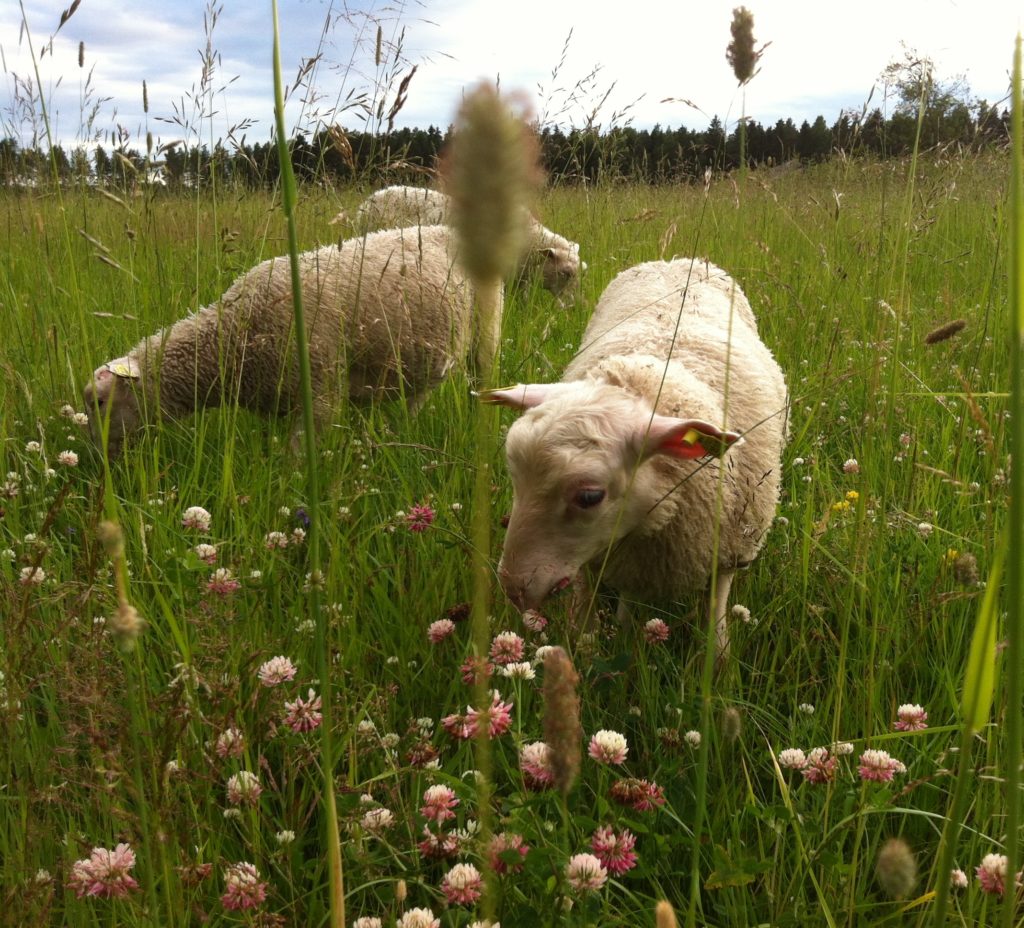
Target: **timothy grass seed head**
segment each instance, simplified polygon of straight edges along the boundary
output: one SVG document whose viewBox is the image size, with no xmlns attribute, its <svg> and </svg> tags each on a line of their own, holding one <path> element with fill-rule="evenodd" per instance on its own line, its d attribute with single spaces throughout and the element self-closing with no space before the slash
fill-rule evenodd
<svg viewBox="0 0 1024 928">
<path fill-rule="evenodd" d="M 458 232 L 462 262 L 466 270 L 476 282 L 501 279 L 515 266 L 525 241 L 529 208 L 540 182 L 536 140 L 523 115 L 526 108 L 513 98 L 502 97 L 488 83 L 482 83 L 465 98 L 457 114 L 454 135 L 442 165 L 445 187 L 452 200 L 452 224 Z"/>
<path fill-rule="evenodd" d="M 571 788 L 580 768 L 582 729 L 580 722 L 580 708 L 577 686 L 579 679 L 570 659 L 562 648 L 556 647 L 545 657 L 543 687 L 544 709 L 543 725 L 544 739 L 549 749 L 549 762 L 554 784 L 565 796 Z"/>
<path fill-rule="evenodd" d="M 726 49 L 726 57 L 740 85 L 747 83 L 754 75 L 756 67 L 763 50 L 755 50 L 755 41 L 753 33 L 754 22 L 753 14 L 743 6 L 733 9 L 733 17 L 730 27 L 732 38 Z"/>
<path fill-rule="evenodd" d="M 882 845 L 876 862 L 875 873 L 879 885 L 886 896 L 894 901 L 906 898 L 913 890 L 917 880 L 917 863 L 915 855 L 907 843 L 901 838 L 891 838 Z"/>
</svg>

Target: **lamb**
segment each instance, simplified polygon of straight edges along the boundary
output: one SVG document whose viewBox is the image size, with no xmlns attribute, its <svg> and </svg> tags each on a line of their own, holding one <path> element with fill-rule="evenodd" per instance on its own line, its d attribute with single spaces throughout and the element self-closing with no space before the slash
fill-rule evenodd
<svg viewBox="0 0 1024 928">
<path fill-rule="evenodd" d="M 300 255 L 302 287 L 317 421 L 327 420 L 341 391 L 357 402 L 402 393 L 414 409 L 469 350 L 472 297 L 469 283 L 458 263 L 454 233 L 446 225 L 383 231 Z M 294 350 L 293 313 L 289 258 L 267 259 L 236 280 L 218 301 L 140 342 L 126 356 L 98 367 L 83 393 L 94 439 L 101 443 L 105 420 L 109 417 L 108 453 L 117 455 L 124 441 L 159 414 L 173 419 L 230 399 L 262 414 L 287 414 L 300 405 L 298 362 Z"/>
<path fill-rule="evenodd" d="M 450 203 L 448 196 L 440 191 L 409 186 L 389 186 L 370 195 L 357 209 L 356 226 L 360 229 L 375 229 L 404 226 L 443 224 L 448 222 Z M 580 272 L 586 270 L 586 264 L 579 259 L 579 245 L 548 229 L 531 216 L 528 216 L 528 244 L 520 262 L 519 273 L 525 274 L 541 273 L 544 287 L 556 296 L 576 284 Z"/>
<path fill-rule="evenodd" d="M 520 610 L 538 609 L 549 595 L 569 585 L 586 566 L 620 595 L 620 618 L 625 616 L 625 600 L 675 602 L 690 591 L 716 586 L 712 592 L 719 664 L 728 652 L 727 601 L 734 573 L 754 559 L 774 518 L 781 476 L 781 455 L 787 436 L 787 388 L 782 372 L 758 334 L 755 318 L 745 295 L 724 270 L 696 258 L 634 265 L 614 278 L 600 298 L 577 353 L 559 383 L 522 385 L 485 393 L 483 399 L 526 411 L 509 429 L 505 448 L 515 496 L 499 568 L 500 584 Z"/>
</svg>

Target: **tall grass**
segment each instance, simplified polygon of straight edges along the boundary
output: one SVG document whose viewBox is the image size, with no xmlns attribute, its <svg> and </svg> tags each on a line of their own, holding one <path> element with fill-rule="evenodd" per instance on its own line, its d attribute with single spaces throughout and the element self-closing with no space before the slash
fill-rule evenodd
<svg viewBox="0 0 1024 928">
<path fill-rule="evenodd" d="M 1019 530 L 1020 475 L 1007 465 L 1021 438 L 1019 355 L 1020 187 L 1004 210 L 1013 156 L 923 153 L 914 163 L 849 160 L 791 172 L 752 171 L 740 206 L 729 178 L 713 178 L 707 191 L 686 186 L 554 188 L 538 204 L 545 224 L 580 242 L 589 267 L 576 302 L 560 307 L 533 282 L 508 290 L 502 344 L 503 381 L 555 380 L 574 351 L 591 305 L 619 269 L 660 255 L 705 253 L 740 281 L 791 386 L 792 422 L 779 520 L 758 560 L 733 588 L 753 620 L 734 629 L 732 670 L 709 688 L 700 598 L 643 612 L 671 622 L 669 643 L 649 644 L 638 626 L 618 630 L 601 598 L 594 633 L 575 629 L 555 602 L 544 634 L 529 633 L 501 598 L 491 604 L 489 630 L 517 629 L 534 645 L 562 644 L 579 670 L 583 730 L 616 729 L 630 740 L 624 773 L 658 783 L 666 803 L 645 813 L 615 804 L 608 791 L 621 774 L 586 761 L 568 799 L 524 787 L 517 751 L 541 737 L 538 681 L 492 679 L 514 708 L 513 731 L 494 742 L 489 809 L 496 829 L 521 834 L 530 847 L 522 873 L 497 876 L 494 906 L 501 924 L 651 925 L 656 901 L 667 900 L 697 924 L 1012 923 L 1014 905 L 972 884 L 940 903 L 951 866 L 971 874 L 985 854 L 1003 852 L 1013 861 L 1019 752 L 1019 596 L 993 572 L 1002 552 L 1010 585 L 1021 548 L 1003 529 Z M 11 924 L 239 924 L 220 902 L 225 864 L 251 860 L 268 883 L 268 899 L 250 919 L 299 925 L 377 915 L 390 924 L 415 905 L 441 911 L 440 881 L 449 865 L 421 853 L 423 789 L 439 782 L 456 790 L 465 859 L 483 864 L 469 819 L 481 799 L 471 747 L 449 738 L 435 721 L 470 701 L 459 667 L 474 649 L 464 625 L 438 646 L 427 643 L 426 625 L 463 605 L 473 590 L 471 517 L 483 513 L 493 531 L 486 562 L 496 564 L 510 493 L 498 448 L 489 448 L 488 504 L 472 506 L 475 408 L 466 373 L 457 370 L 414 417 L 397 405 L 343 409 L 305 450 L 322 477 L 313 489 L 289 447 L 289 425 L 228 407 L 157 426 L 109 469 L 109 509 L 104 500 L 105 464 L 61 406 L 80 406 L 80 388 L 95 365 L 217 294 L 262 256 L 328 241 L 337 204 L 304 187 L 284 194 L 295 217 L 284 235 L 276 198 L 222 188 L 215 203 L 170 193 L 112 199 L 86 190 L 0 193 L 0 296 L 9 325 L 0 352 L 3 515 L 0 521 L 0 738 L 0 843 L 3 919 Z M 993 712 L 961 748 L 963 679 L 977 617 L 1008 610 L 1008 645 L 993 679 Z M 591 894 L 565 898 L 564 864 L 603 823 L 635 833 L 640 865 Z M 73 861 L 122 840 L 136 847 L 141 891 L 122 899 L 78 899 L 67 887 Z M 148 621 L 141 646 L 124 659 L 109 631 L 119 594 L 95 525 L 118 512 L 133 603 Z M 905 899 L 889 899 L 873 874 L 878 850 L 893 835 L 906 840 L 928 877 Z M 816 785 L 776 763 L 780 750 L 853 743 L 831 782 Z M 291 733 L 282 723 L 282 704 L 313 686 L 325 694 L 323 736 Z M 909 768 L 890 783 L 861 782 L 856 757 L 866 747 L 886 749 Z M 211 569 L 194 548 L 207 540 L 243 585 L 225 597 L 206 590 Z M 225 781 L 241 769 L 258 775 L 264 793 L 239 815 L 225 800 Z M 297 679 L 274 690 L 257 683 L 256 668 L 278 653 L 296 661 Z M 923 731 L 893 731 L 896 707 L 921 702 L 930 717 Z M 213 513 L 211 536 L 198 537 L 180 523 L 190 504 Z M 438 514 L 429 530 L 413 535 L 403 514 L 423 502 Z M 1005 326 L 1008 253 L 1015 263 L 1017 330 Z M 244 733 L 242 756 L 220 756 L 215 744 L 228 728 Z M 470 924 L 477 910 L 453 905 L 440 915 L 445 928 Z M 965 329 L 930 345 L 925 335 L 960 317 Z M 946 819 L 960 830 L 946 861 L 939 856 Z M 308 589 L 318 531 L 323 589 Z M 369 809 L 391 812 L 391 827 L 373 831 Z M 46 570 L 40 587 L 21 583 L 23 569 Z M 285 532 L 287 548 L 267 548 L 269 531 Z M 58 463 L 63 448 L 78 452 L 78 467 Z M 704 736 L 698 753 L 684 735 L 693 728 Z M 964 566 L 971 553 L 987 589 Z M 337 828 L 326 799 L 337 789 Z"/>
</svg>

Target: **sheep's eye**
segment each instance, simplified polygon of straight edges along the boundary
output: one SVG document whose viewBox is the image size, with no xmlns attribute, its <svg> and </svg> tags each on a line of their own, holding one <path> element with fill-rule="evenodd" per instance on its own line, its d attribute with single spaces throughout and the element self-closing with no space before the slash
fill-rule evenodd
<svg viewBox="0 0 1024 928">
<path fill-rule="evenodd" d="M 589 509 L 601 503 L 605 497 L 605 489 L 588 487 L 577 490 L 574 498 L 574 502 L 576 506 L 582 509 Z"/>
</svg>

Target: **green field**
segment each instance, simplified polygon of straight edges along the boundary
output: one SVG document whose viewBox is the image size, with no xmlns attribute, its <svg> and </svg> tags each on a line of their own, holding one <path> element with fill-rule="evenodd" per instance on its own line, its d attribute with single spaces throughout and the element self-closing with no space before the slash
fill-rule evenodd
<svg viewBox="0 0 1024 928">
<path fill-rule="evenodd" d="M 792 412 L 779 517 L 757 562 L 737 579 L 731 598 L 751 615 L 735 622 L 731 662 L 702 703 L 703 598 L 640 611 L 634 626 L 619 630 L 609 599 L 588 626 L 554 600 L 545 632 L 529 632 L 494 582 L 492 634 L 512 630 L 525 637 L 527 660 L 541 644 L 563 645 L 579 670 L 583 732 L 620 731 L 630 746 L 622 767 L 601 766 L 586 756 L 569 800 L 524 786 L 518 749 L 541 738 L 541 679 L 494 679 L 513 711 L 511 730 L 493 741 L 492 828 L 521 836 L 530 849 L 520 871 L 495 878 L 496 915 L 504 928 L 540 925 L 650 926 L 658 899 L 701 926 L 931 924 L 939 840 L 951 802 L 960 744 L 960 701 L 968 650 L 1008 513 L 1010 338 L 1007 297 L 1007 155 L 949 153 L 908 162 L 837 159 L 826 165 L 717 177 L 704 186 L 551 188 L 538 206 L 545 225 L 578 242 L 588 267 L 575 299 L 561 306 L 534 282 L 508 293 L 499 382 L 554 380 L 574 352 L 592 306 L 615 273 L 638 262 L 676 255 L 705 255 L 738 279 L 789 382 Z M 0 851 L 4 925 L 322 925 L 327 904 L 318 732 L 296 733 L 284 724 L 284 703 L 321 689 L 307 578 L 302 457 L 289 446 L 290 424 L 227 407 L 154 427 L 106 471 L 85 430 L 60 410 L 84 411 L 80 390 L 97 364 L 124 354 L 141 337 L 215 299 L 244 269 L 287 249 L 280 205 L 269 196 L 228 190 L 174 193 L 141 189 L 138 194 L 43 190 L 0 193 L 0 433 L 4 438 L 0 536 Z M 394 921 L 413 907 L 430 907 L 446 928 L 483 917 L 474 905 L 446 906 L 439 885 L 456 860 L 431 860 L 421 852 L 423 790 L 440 783 L 456 791 L 461 861 L 482 866 L 473 745 L 450 738 L 439 722 L 474 700 L 459 668 L 472 651 L 468 622 L 435 646 L 426 628 L 470 598 L 475 403 L 465 372 L 457 371 L 414 417 L 399 403 L 344 409 L 320 436 L 321 532 L 346 914 Z M 1005 675 L 998 672 L 991 721 L 971 742 L 967 809 L 952 860 L 970 882 L 951 896 L 946 924 L 995 925 L 1005 903 L 974 877 L 984 855 L 1005 852 Z M 638 864 L 591 894 L 572 891 L 562 873 L 602 824 L 633 833 Z M 124 841 L 133 847 L 137 888 L 118 899 L 78 898 L 69 883 L 74 862 Z M 147 623 L 134 648 L 124 651 L 107 628 L 117 605 L 114 570 L 96 530 L 104 518 L 120 523 L 129 567 L 128 597 Z M 329 220 L 368 191 L 300 189 L 298 229 L 304 249 L 338 237 Z M 772 753 L 850 743 L 826 784 L 775 765 Z M 243 860 L 257 867 L 267 899 L 244 912 L 224 907 L 225 868 Z M 511 495 L 500 445 L 493 446 L 492 564 L 496 566 Z M 663 790 L 664 804 L 642 812 L 608 798 L 621 777 L 645 778 Z M 857 760 L 866 749 L 885 750 L 906 767 L 888 783 L 861 779 Z M 894 883 L 881 846 L 900 836 L 916 858 L 916 880 Z M 230 805 L 226 781 L 244 769 L 263 787 L 253 804 Z M 294 680 L 263 687 L 256 672 L 277 654 L 295 662 Z M 929 722 L 924 731 L 894 731 L 899 705 L 921 704 Z M 199 505 L 213 515 L 208 534 L 182 527 L 182 512 Z M 206 587 L 215 568 L 229 568 L 241 588 L 220 596 Z M 658 615 L 672 628 L 666 643 L 645 641 L 642 623 Z M 406 513 L 421 504 L 437 512 L 426 531 L 412 532 Z M 967 324 L 953 337 L 927 345 L 925 335 L 956 319 Z M 238 757 L 216 745 L 228 728 L 244 737 Z M 286 533 L 286 547 L 267 548 L 268 532 Z M 20 582 L 34 567 L 46 572 L 41 585 Z M 65 449 L 78 453 L 77 467 L 58 462 Z"/>
</svg>

